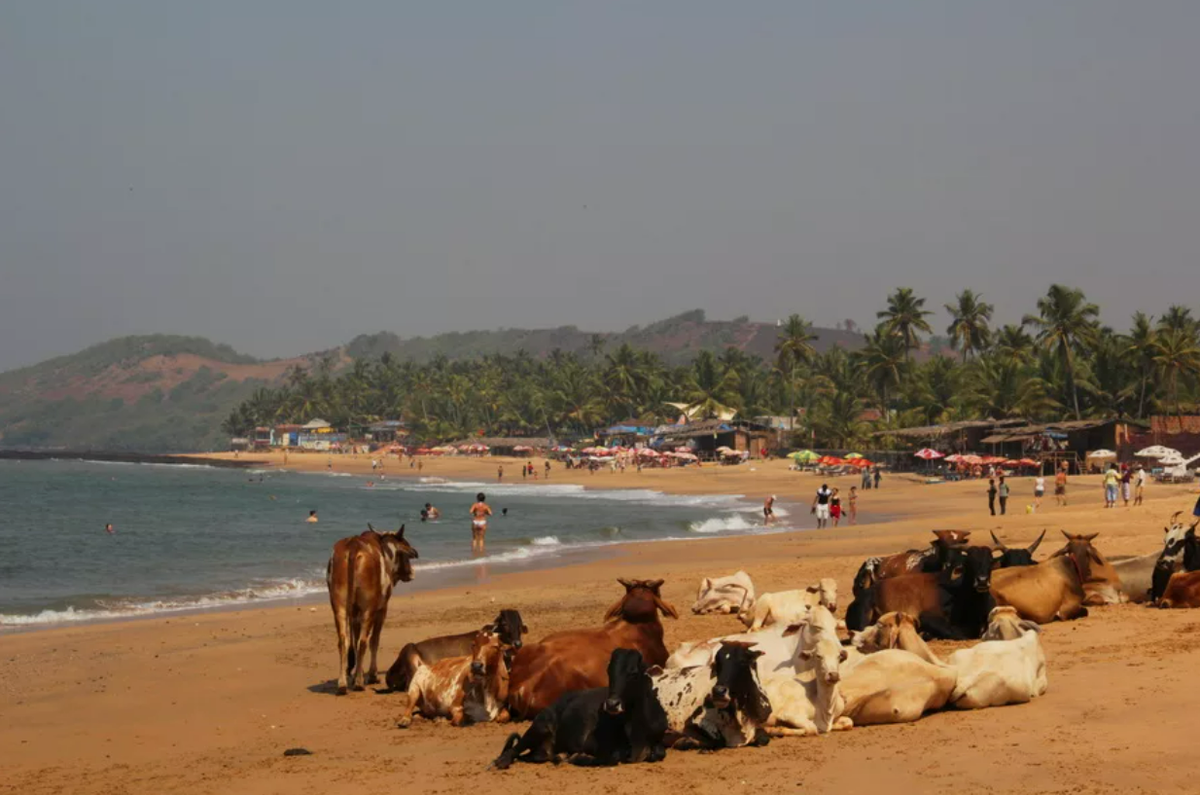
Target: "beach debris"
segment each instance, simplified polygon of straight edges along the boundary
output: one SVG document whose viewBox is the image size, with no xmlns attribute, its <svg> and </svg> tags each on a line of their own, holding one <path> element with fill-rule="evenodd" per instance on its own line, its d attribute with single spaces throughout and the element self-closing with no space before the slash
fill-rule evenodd
<svg viewBox="0 0 1200 795">
<path fill-rule="evenodd" d="M 313 755 L 311 751 L 302 747 L 295 747 L 284 750 L 283 754 L 285 757 L 290 756 L 304 756 Z"/>
</svg>

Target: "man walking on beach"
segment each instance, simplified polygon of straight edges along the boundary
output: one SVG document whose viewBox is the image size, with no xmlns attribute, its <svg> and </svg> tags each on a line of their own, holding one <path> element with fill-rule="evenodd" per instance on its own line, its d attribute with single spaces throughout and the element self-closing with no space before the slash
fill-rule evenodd
<svg viewBox="0 0 1200 795">
<path fill-rule="evenodd" d="M 871 487 L 871 469 L 868 467 L 864 467 L 862 471 L 861 480 L 861 486 L 863 490 L 869 490 Z"/>
<path fill-rule="evenodd" d="M 988 501 L 990 513 L 992 516 L 996 516 L 996 498 L 998 492 L 994 478 L 990 478 L 987 492 L 988 496 Z"/>
<path fill-rule="evenodd" d="M 877 490 L 880 486 L 882 476 L 880 469 L 877 465 L 874 469 L 873 480 L 874 484 L 874 488 Z"/>
<path fill-rule="evenodd" d="M 771 526 L 775 520 L 775 515 L 773 510 L 773 506 L 776 498 L 773 494 L 765 499 L 763 508 L 764 518 L 764 526 Z"/>
<path fill-rule="evenodd" d="M 1006 515 L 1006 508 L 1009 495 L 1009 487 L 1003 475 L 999 477 L 998 494 L 1001 516 Z"/>
<path fill-rule="evenodd" d="M 472 518 L 472 553 L 480 554 L 484 553 L 485 538 L 487 527 L 487 517 L 492 516 L 492 511 L 486 502 L 486 495 L 478 492 L 476 503 L 471 506 L 470 511 Z"/>
<path fill-rule="evenodd" d="M 1145 468 L 1140 462 L 1137 466 L 1136 473 L 1134 477 L 1134 482 L 1135 492 L 1134 505 L 1139 506 L 1143 504 L 1144 493 L 1146 478 Z"/>
<path fill-rule="evenodd" d="M 817 491 L 812 506 L 812 512 L 816 515 L 818 523 L 818 529 L 822 529 L 826 527 L 830 516 L 830 507 L 829 502 L 832 496 L 832 490 L 825 484 L 823 484 Z"/>
</svg>

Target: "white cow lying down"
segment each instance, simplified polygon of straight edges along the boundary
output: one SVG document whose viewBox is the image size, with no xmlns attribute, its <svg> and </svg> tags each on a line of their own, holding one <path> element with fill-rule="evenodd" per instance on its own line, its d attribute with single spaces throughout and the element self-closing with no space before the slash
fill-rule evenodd
<svg viewBox="0 0 1200 795">
<path fill-rule="evenodd" d="M 739 570 L 733 575 L 716 578 L 704 578 L 699 586 L 696 600 L 691 609 L 694 614 L 704 614 L 725 613 L 736 614 L 755 602 L 755 592 L 753 584 L 748 574 Z"/>
<path fill-rule="evenodd" d="M 832 615 L 822 607 L 813 609 L 813 618 L 800 633 L 802 638 L 796 667 L 806 666 L 812 669 L 800 675 L 789 672 L 763 677 L 762 684 L 772 706 L 772 714 L 767 723 L 767 733 L 774 736 L 804 736 L 851 728 L 852 720 L 842 715 L 845 704 L 839 689 L 840 668 L 848 659 L 849 651 L 843 647 L 838 639 Z"/>
<path fill-rule="evenodd" d="M 812 666 L 797 658 L 803 638 L 812 636 L 808 624 L 815 624 L 836 638 L 836 622 L 829 611 L 822 608 L 812 610 L 805 619 L 792 625 L 779 623 L 758 631 L 728 635 L 704 641 L 682 643 L 670 656 L 665 665 L 665 669 L 677 669 L 711 664 L 722 642 L 729 641 L 752 643 L 754 650 L 761 653 L 757 661 L 757 671 L 760 677 L 781 673 L 798 673 Z M 804 630 L 788 633 L 788 627 L 802 625 Z"/>
<path fill-rule="evenodd" d="M 825 607 L 832 613 L 837 613 L 837 582 L 831 578 L 822 578 L 819 582 L 805 589 L 768 593 L 761 596 L 749 607 L 739 613 L 739 618 L 750 631 L 755 631 L 776 623 L 785 625 L 802 623 L 806 619 L 810 609 L 819 604 Z"/>
<path fill-rule="evenodd" d="M 1045 655 L 1037 632 L 1026 631 L 1019 639 L 984 641 L 970 648 L 953 652 L 946 662 L 957 670 L 957 682 L 950 700 L 955 708 L 972 709 L 1026 702 L 1045 693 L 1048 686 Z"/>
</svg>

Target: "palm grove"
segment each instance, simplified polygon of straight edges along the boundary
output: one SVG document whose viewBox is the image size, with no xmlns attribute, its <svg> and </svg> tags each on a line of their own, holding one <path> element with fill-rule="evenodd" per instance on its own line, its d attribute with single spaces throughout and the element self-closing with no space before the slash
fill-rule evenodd
<svg viewBox="0 0 1200 795">
<path fill-rule="evenodd" d="M 598 334 L 584 353 L 555 351 L 540 360 L 524 353 L 452 361 L 441 357 L 423 365 L 384 356 L 375 360 L 359 359 L 337 374 L 328 360 L 313 371 L 294 369 L 280 389 L 261 388 L 234 410 L 222 426 L 231 435 L 245 435 L 252 427 L 324 418 L 340 428 L 387 418 L 404 418 L 418 440 L 451 440 L 476 435 L 550 435 L 566 439 L 590 436 L 596 428 L 633 417 L 647 425 L 673 421 L 679 412 L 667 402 L 687 402 L 711 417 L 721 407 L 736 408 L 740 416 L 787 415 L 804 445 L 844 447 L 864 444 L 875 430 L 976 418 L 1074 419 L 1117 416 L 1138 418 L 1195 411 L 1200 395 L 1200 326 L 1187 307 L 1173 305 L 1157 318 L 1137 312 L 1125 333 L 1102 324 L 1099 310 L 1080 290 L 1054 284 L 1020 323 L 992 326 L 993 307 L 974 291 L 965 290 L 944 307 L 950 321 L 944 332 L 955 354 L 913 356 L 934 332 L 935 314 L 910 288 L 895 289 L 860 349 L 816 351 L 810 325 L 797 314 L 780 327 L 772 362 L 730 347 L 718 354 L 702 350 L 688 366 L 667 366 L 653 353 L 626 345 L 608 351 Z"/>
</svg>

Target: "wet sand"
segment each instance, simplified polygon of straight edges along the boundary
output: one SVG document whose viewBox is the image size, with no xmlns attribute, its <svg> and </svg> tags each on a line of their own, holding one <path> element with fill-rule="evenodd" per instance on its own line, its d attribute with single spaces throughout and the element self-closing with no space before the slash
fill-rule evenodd
<svg viewBox="0 0 1200 795">
<path fill-rule="evenodd" d="M 335 638 L 327 605 L 304 604 L 59 628 L 0 637 L 0 792 L 162 793 L 357 793 L 365 791 L 530 793 L 552 788 L 565 795 L 678 791 L 711 793 L 748 790 L 823 792 L 1195 792 L 1197 767 L 1190 717 L 1200 709 L 1199 613 L 1127 605 L 1095 609 L 1088 619 L 1044 628 L 1051 690 L 1032 704 L 970 712 L 937 713 L 911 725 L 861 728 L 821 738 L 775 740 L 768 747 L 707 754 L 671 753 L 664 763 L 599 770 L 520 765 L 505 773 L 484 772 L 513 726 L 486 725 L 459 729 L 418 719 L 409 730 L 394 727 L 402 697 L 375 689 L 336 698 L 331 687 L 336 671 Z M 558 629 L 595 625 L 620 592 L 616 577 L 665 577 L 664 596 L 681 611 L 680 621 L 665 620 L 668 646 L 739 629 L 733 617 L 695 617 L 688 612 L 699 578 L 746 569 L 760 591 L 802 586 L 823 575 L 836 577 L 847 605 L 852 576 L 864 556 L 924 545 L 933 528 L 955 527 L 1025 545 L 1049 527 L 1039 560 L 1058 548 L 1057 530 L 1101 533 L 1095 544 L 1107 555 L 1146 553 L 1158 548 L 1169 513 L 1192 508 L 1195 488 L 1151 486 L 1143 508 L 1103 510 L 1098 478 L 1074 478 L 1069 508 L 1046 501 L 1038 514 L 1025 514 L 1033 479 L 1013 480 L 1012 516 L 990 518 L 980 482 L 926 485 L 916 478 L 892 475 L 881 490 L 863 494 L 863 507 L 896 519 L 857 528 L 617 546 L 612 557 L 561 568 L 503 574 L 476 571 L 477 583 L 417 594 L 398 586 L 380 648 L 384 668 L 406 641 L 481 626 L 502 607 L 520 608 L 534 638 Z M 686 493 L 778 494 L 781 500 L 807 500 L 821 480 L 773 464 L 620 474 L 553 471 L 551 481 Z M 454 459 L 427 464 L 421 475 L 481 481 L 496 462 Z M 308 748 L 312 756 L 282 757 L 291 746 Z M 370 464 L 335 458 L 336 468 Z"/>
</svg>

